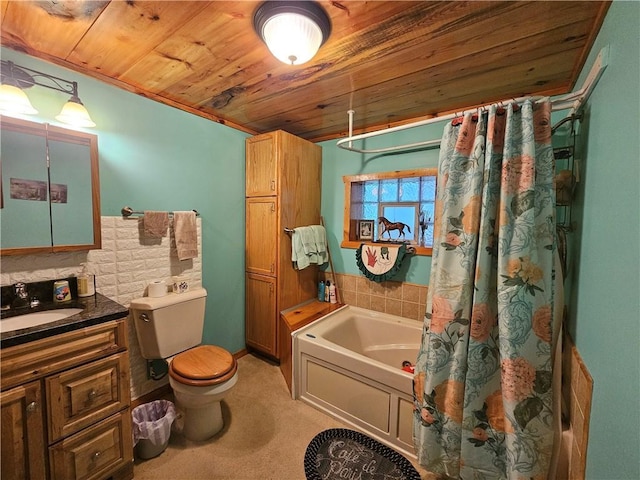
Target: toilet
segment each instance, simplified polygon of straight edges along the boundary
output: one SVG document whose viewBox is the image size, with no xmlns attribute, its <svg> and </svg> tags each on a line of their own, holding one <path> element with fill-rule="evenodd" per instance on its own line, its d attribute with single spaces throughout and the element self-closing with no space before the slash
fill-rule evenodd
<svg viewBox="0 0 640 480">
<path fill-rule="evenodd" d="M 147 360 L 166 359 L 169 364 L 169 382 L 174 394 L 178 410 L 183 414 L 183 434 L 188 440 L 203 441 L 218 433 L 224 426 L 220 402 L 237 382 L 237 363 L 234 357 L 226 350 L 218 346 L 210 345 L 201 345 L 207 292 L 202 288 L 195 288 L 182 293 L 170 293 L 161 297 L 145 297 L 131 300 L 130 309 L 135 325 L 142 356 Z"/>
</svg>

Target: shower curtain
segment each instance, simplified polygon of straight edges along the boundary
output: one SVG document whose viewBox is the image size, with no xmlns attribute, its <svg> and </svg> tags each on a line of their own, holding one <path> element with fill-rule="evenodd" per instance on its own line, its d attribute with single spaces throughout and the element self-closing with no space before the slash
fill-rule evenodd
<svg viewBox="0 0 640 480">
<path fill-rule="evenodd" d="M 521 107 L 514 104 L 504 108 L 496 106 L 447 124 L 441 144 L 437 190 L 432 266 L 422 340 L 414 374 L 414 441 L 419 462 L 429 471 L 446 478 L 477 479 L 546 479 L 553 447 L 552 374 L 552 331 L 554 283 L 555 218 L 554 161 L 551 143 L 550 101 L 540 102 L 525 101 Z"/>
</svg>

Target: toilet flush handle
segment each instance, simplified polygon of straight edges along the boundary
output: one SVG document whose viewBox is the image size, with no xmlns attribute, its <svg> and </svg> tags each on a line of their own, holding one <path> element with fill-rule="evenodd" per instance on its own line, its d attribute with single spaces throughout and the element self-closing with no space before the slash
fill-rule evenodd
<svg viewBox="0 0 640 480">
<path fill-rule="evenodd" d="M 149 316 L 145 313 L 141 313 L 139 316 L 139 318 L 145 322 L 150 322 L 150 320 Z"/>
</svg>

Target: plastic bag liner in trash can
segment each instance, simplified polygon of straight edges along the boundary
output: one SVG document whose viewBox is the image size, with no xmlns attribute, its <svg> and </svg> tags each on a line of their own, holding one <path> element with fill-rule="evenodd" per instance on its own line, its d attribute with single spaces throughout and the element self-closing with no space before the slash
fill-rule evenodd
<svg viewBox="0 0 640 480">
<path fill-rule="evenodd" d="M 136 452 L 139 458 L 146 459 L 153 458 L 161 453 L 166 449 L 170 435 L 172 423 L 176 417 L 176 411 L 173 403 L 166 400 L 157 400 L 152 402 L 143 404 L 133 409 L 132 411 L 134 444 L 136 448 Z"/>
</svg>

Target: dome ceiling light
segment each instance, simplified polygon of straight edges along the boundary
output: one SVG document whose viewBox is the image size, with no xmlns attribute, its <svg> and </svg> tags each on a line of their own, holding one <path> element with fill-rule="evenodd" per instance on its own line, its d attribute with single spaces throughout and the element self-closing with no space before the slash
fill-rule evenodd
<svg viewBox="0 0 640 480">
<path fill-rule="evenodd" d="M 324 10 L 318 3 L 311 1 L 266 1 L 260 5 L 254 14 L 253 21 L 255 31 L 266 44 L 273 55 L 282 62 L 291 65 L 300 65 L 306 63 L 314 57 L 320 47 L 328 38 L 331 32 L 331 25 L 329 17 Z"/>
</svg>

